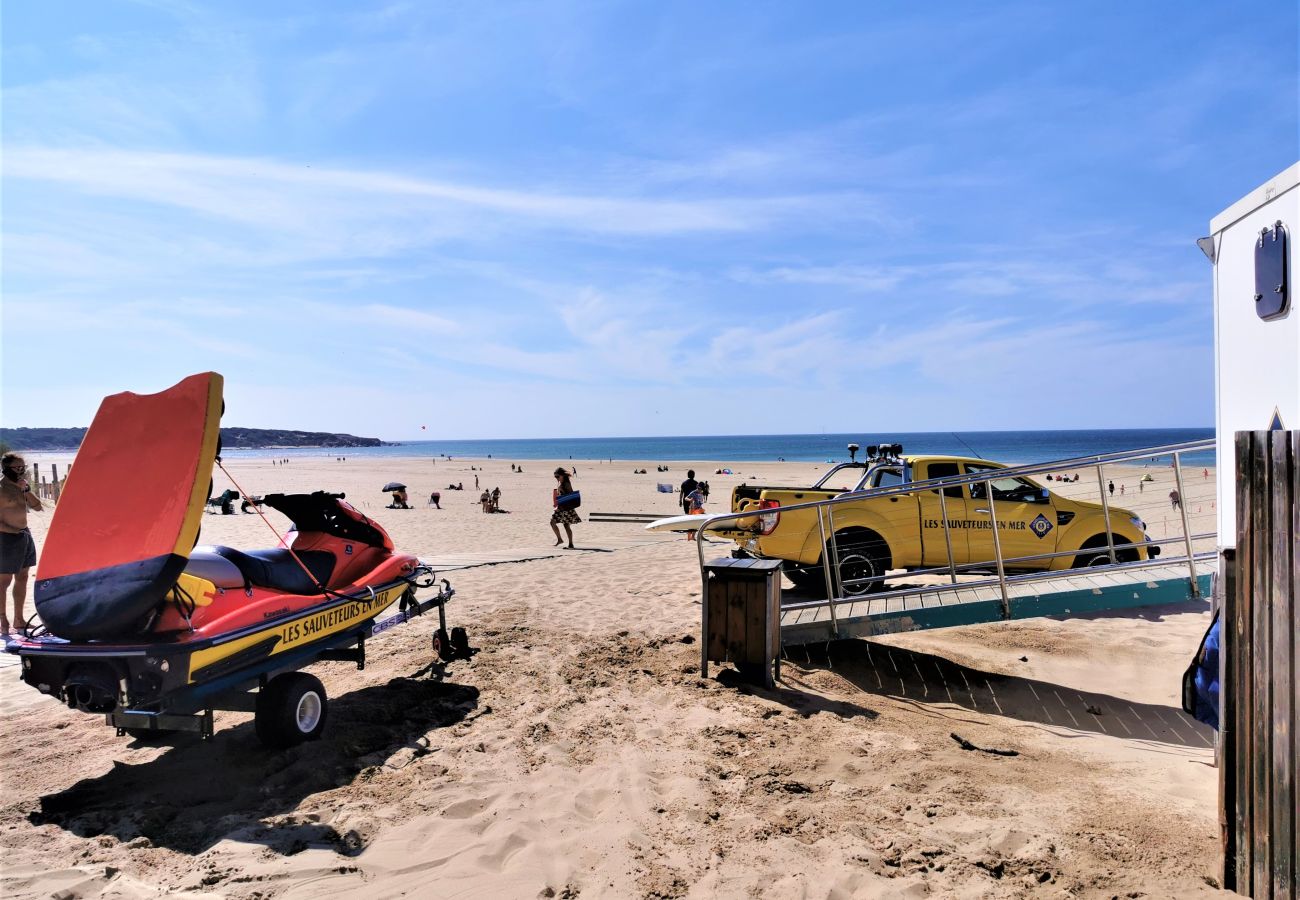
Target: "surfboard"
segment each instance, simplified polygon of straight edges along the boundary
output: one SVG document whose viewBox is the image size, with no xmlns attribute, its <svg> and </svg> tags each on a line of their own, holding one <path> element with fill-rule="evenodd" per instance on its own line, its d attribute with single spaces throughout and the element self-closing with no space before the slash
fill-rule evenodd
<svg viewBox="0 0 1300 900">
<path fill-rule="evenodd" d="M 707 514 L 695 514 L 693 515 L 680 515 L 656 520 L 644 526 L 645 530 L 653 532 L 681 532 L 699 530 L 701 524 L 712 517 Z"/>
<path fill-rule="evenodd" d="M 191 376 L 165 391 L 147 395 L 125 392 L 104 398 L 84 438 L 54 512 L 38 565 L 34 599 L 44 625 L 55 635 L 74 640 L 115 637 L 129 634 L 148 616 L 179 578 L 197 538 L 204 505 L 211 489 L 212 467 L 218 451 L 223 376 L 210 372 Z"/>
</svg>

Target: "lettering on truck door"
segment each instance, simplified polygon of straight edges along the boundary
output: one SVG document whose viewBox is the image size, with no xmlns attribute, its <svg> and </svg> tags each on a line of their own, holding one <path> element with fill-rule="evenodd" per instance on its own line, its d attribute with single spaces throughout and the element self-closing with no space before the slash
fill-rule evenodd
<svg viewBox="0 0 1300 900">
<path fill-rule="evenodd" d="M 1050 492 L 1027 479 L 1008 477 L 990 481 L 1004 562 L 1017 558 L 1055 552 L 1058 531 L 1056 513 Z M 974 483 L 968 486 L 970 503 L 969 550 L 972 562 L 991 561 L 995 558 L 991 518 L 984 483 Z M 1047 569 L 1051 564 L 1051 559 L 1028 562 L 1005 562 L 1010 569 Z M 968 463 L 964 466 L 968 475 L 996 471 L 1001 467 Z"/>
<path fill-rule="evenodd" d="M 970 517 L 962 486 L 944 488 L 944 496 L 941 504 L 938 488 L 923 492 L 919 496 L 924 567 L 948 566 L 948 546 L 944 536 L 943 514 L 945 507 L 949 523 L 949 532 L 955 564 L 960 565 L 968 559 L 968 531 L 961 524 Z M 959 465 L 955 462 L 934 462 L 928 464 L 928 472 L 919 473 L 916 478 L 922 480 L 959 475 Z"/>
</svg>

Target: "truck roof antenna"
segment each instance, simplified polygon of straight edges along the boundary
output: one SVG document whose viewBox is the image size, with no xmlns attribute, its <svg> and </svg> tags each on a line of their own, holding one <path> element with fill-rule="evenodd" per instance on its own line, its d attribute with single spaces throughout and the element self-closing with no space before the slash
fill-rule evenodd
<svg viewBox="0 0 1300 900">
<path fill-rule="evenodd" d="M 977 458 L 984 459 L 984 457 L 976 451 L 964 440 L 955 432 L 951 435 Z"/>
</svg>

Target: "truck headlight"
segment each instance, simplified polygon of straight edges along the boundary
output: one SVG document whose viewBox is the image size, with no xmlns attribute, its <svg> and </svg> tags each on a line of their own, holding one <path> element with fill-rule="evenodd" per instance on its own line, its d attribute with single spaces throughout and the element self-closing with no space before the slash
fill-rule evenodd
<svg viewBox="0 0 1300 900">
<path fill-rule="evenodd" d="M 1129 520 L 1131 524 L 1135 526 L 1145 533 L 1146 527 L 1145 522 L 1133 515 Z"/>
</svg>

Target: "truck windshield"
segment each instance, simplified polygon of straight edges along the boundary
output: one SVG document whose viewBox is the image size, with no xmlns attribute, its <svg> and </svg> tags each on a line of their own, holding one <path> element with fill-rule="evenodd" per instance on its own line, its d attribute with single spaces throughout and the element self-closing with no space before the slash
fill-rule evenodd
<svg viewBox="0 0 1300 900">
<path fill-rule="evenodd" d="M 842 463 L 835 466 L 816 482 L 813 487 L 819 489 L 842 491 L 847 491 L 856 487 L 861 482 L 862 476 L 867 467 L 867 463 Z"/>
</svg>

